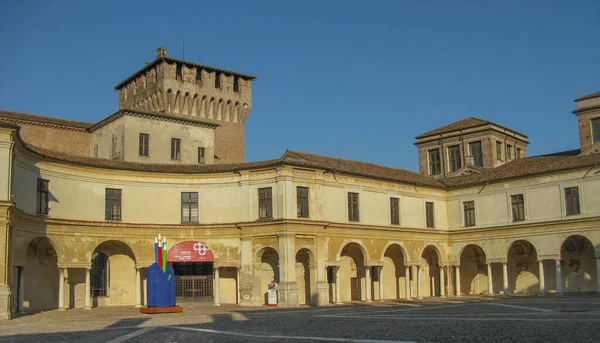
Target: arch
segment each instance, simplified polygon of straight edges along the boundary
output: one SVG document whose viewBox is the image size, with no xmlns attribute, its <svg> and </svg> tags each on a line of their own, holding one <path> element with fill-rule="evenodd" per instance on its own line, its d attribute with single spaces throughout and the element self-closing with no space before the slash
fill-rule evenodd
<svg viewBox="0 0 600 343">
<path fill-rule="evenodd" d="M 397 245 L 400 249 L 405 260 L 410 261 L 409 256 L 406 249 L 403 244 L 403 243 L 396 241 L 392 241 L 387 244 L 382 251 L 381 258 L 378 260 L 383 261 L 384 259 L 384 257 L 386 253 L 387 249 L 394 245 Z"/>
<path fill-rule="evenodd" d="M 535 247 L 532 243 L 526 240 L 517 240 L 512 242 L 509 246 L 507 253 L 508 289 L 508 293 L 530 293 L 539 292 L 539 272 L 537 255 L 537 251 Z"/>
<path fill-rule="evenodd" d="M 218 102 L 217 109 L 216 108 L 215 118 L 218 120 L 223 120 L 224 105 L 224 101 L 221 97 Z"/>
<path fill-rule="evenodd" d="M 259 297 L 257 302 L 267 305 L 268 285 L 272 280 L 280 281 L 279 268 L 279 253 L 272 247 L 264 247 L 257 252 L 257 257 L 259 257 L 257 268 L 254 269 L 261 286 L 256 287 L 260 292 Z"/>
<path fill-rule="evenodd" d="M 106 269 L 107 279 L 107 292 L 106 296 L 92 296 L 93 306 L 135 305 L 136 301 L 136 290 L 135 267 L 137 259 L 136 255 L 129 245 L 122 241 L 116 240 L 105 240 L 96 246 L 90 257 L 90 263 L 92 263 L 94 257 L 101 254 L 106 255 L 108 261 Z M 93 268 L 91 274 L 97 273 Z"/>
<path fill-rule="evenodd" d="M 194 116 L 198 116 L 199 114 L 199 109 L 198 111 L 199 103 L 199 95 L 196 93 L 195 93 L 192 100 L 191 104 L 190 115 Z"/>
<path fill-rule="evenodd" d="M 226 104 L 226 106 L 224 120 L 228 122 L 231 121 L 232 123 L 233 119 L 233 114 L 232 101 L 230 100 L 228 100 Z"/>
<path fill-rule="evenodd" d="M 165 102 L 163 98 L 163 95 L 162 90 L 159 89 L 156 93 L 157 109 L 159 111 L 163 109 L 165 109 L 164 106 Z"/>
<path fill-rule="evenodd" d="M 460 281 L 461 289 L 459 290 L 460 294 L 489 294 L 487 268 L 487 256 L 484 250 L 477 244 L 466 244 L 461 250 L 458 256 L 460 268 Z"/>
<path fill-rule="evenodd" d="M 562 267 L 562 277 L 560 281 L 565 292 L 585 292 L 598 290 L 598 283 L 595 252 L 594 246 L 590 239 L 580 234 L 577 234 L 566 237 L 561 244 L 559 253 Z"/>
<path fill-rule="evenodd" d="M 174 94 L 173 93 L 172 89 L 168 89 L 166 95 L 166 109 L 169 113 L 173 111 Z"/>
<path fill-rule="evenodd" d="M 242 106 L 241 116 L 240 121 L 241 123 L 245 122 L 249 114 L 250 110 L 250 108 L 248 104 L 246 103 L 245 102 Z"/>
<path fill-rule="evenodd" d="M 209 102 L 208 115 L 206 116 L 210 119 L 214 119 L 216 118 L 215 114 L 216 110 L 216 99 L 213 97 L 212 96 Z"/>
<path fill-rule="evenodd" d="M 180 112 L 183 114 L 190 114 L 190 108 L 192 104 L 190 103 L 191 101 L 191 96 L 189 92 L 186 92 L 184 96 L 184 101 L 183 99 L 182 107 Z"/>
<path fill-rule="evenodd" d="M 361 240 L 351 239 L 347 239 L 342 243 L 338 252 L 336 255 L 336 261 L 340 261 L 340 258 L 342 255 L 343 250 L 349 245 L 353 243 L 357 244 L 359 246 L 363 256 L 365 260 L 369 260 L 366 248 Z"/>
<path fill-rule="evenodd" d="M 419 255 L 421 259 L 423 256 L 423 255 L 427 249 L 432 249 L 436 254 L 439 261 L 443 260 L 442 259 L 442 255 L 441 252 L 437 246 L 431 244 L 425 245 L 421 250 Z"/>
<path fill-rule="evenodd" d="M 395 299 L 406 298 L 408 290 L 406 286 L 407 277 L 410 278 L 410 273 L 406 275 L 406 268 L 408 260 L 408 256 L 404 247 L 398 242 L 390 242 L 383 250 L 381 260 L 383 263 L 383 278 L 378 280 L 383 283 L 383 294 L 380 294 L 380 299 Z"/>
<path fill-rule="evenodd" d="M 239 102 L 235 102 L 233 114 L 233 120 L 231 120 L 235 123 L 238 123 L 240 120 L 240 104 Z"/>
<path fill-rule="evenodd" d="M 441 264 L 441 254 L 438 247 L 430 244 L 425 246 L 420 255 L 421 262 L 425 262 L 422 267 L 422 276 L 421 285 L 416 286 L 424 290 L 424 294 L 433 297 L 442 295 L 441 287 L 445 287 L 445 283 L 441 284 L 440 272 L 443 267 Z"/>
<path fill-rule="evenodd" d="M 48 237 L 37 236 L 30 240 L 25 249 L 25 256 L 24 277 L 23 282 L 24 288 L 23 292 L 24 306 L 25 311 L 32 312 L 58 308 L 58 285 L 59 281 L 58 262 L 58 255 L 55 246 Z"/>
<path fill-rule="evenodd" d="M 204 96 L 202 96 L 200 105 L 199 106 L 199 116 L 202 118 L 206 118 L 206 114 L 207 110 L 206 108 L 207 104 L 207 98 L 204 94 Z"/>
<path fill-rule="evenodd" d="M 296 280 L 298 287 L 298 298 L 299 304 L 313 304 L 312 298 L 313 282 L 315 278 L 311 265 L 314 261 L 314 255 L 310 249 L 306 248 L 302 248 L 297 250 L 295 257 L 296 267 Z"/>
<path fill-rule="evenodd" d="M 340 262 L 339 273 L 340 271 L 340 285 L 341 301 L 366 300 L 366 265 L 368 260 L 368 256 L 365 248 L 361 242 L 352 240 L 353 241 L 345 241 L 338 255 L 338 259 Z"/>
</svg>

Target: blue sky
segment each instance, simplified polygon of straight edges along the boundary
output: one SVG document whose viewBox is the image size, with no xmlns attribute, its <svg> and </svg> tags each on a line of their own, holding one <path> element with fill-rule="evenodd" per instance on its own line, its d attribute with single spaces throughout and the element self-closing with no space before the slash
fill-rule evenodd
<svg viewBox="0 0 600 343">
<path fill-rule="evenodd" d="M 253 108 L 246 127 L 248 161 L 276 158 L 289 149 L 360 160 L 418 171 L 415 135 L 469 116 L 490 120 L 530 136 L 529 155 L 573 149 L 579 145 L 574 98 L 600 90 L 600 1 L 593 1 L 221 1 L 4 1 L 0 13 L 0 108 L 74 120 L 95 122 L 117 111 L 118 99 L 114 86 L 154 58 L 158 46 L 167 46 L 169 56 L 182 58 L 185 38 L 185 59 L 258 76 L 253 86 Z"/>
</svg>

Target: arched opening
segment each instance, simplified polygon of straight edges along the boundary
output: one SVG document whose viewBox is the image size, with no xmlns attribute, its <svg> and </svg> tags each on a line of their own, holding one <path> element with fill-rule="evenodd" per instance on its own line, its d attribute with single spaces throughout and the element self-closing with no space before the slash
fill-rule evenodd
<svg viewBox="0 0 600 343">
<path fill-rule="evenodd" d="M 470 244 L 463 248 L 460 257 L 460 281 L 461 289 L 459 290 L 461 294 L 489 294 L 488 285 L 488 281 L 486 259 L 486 255 L 482 248 L 474 244 Z"/>
<path fill-rule="evenodd" d="M 395 299 L 406 298 L 406 277 L 410 278 L 410 273 L 406 276 L 406 261 L 401 247 L 397 244 L 392 244 L 386 249 L 384 254 L 383 279 L 378 280 L 383 283 L 383 296 L 380 295 L 380 299 Z"/>
<path fill-rule="evenodd" d="M 92 266 L 91 273 L 92 283 L 90 289 L 92 298 L 93 306 L 135 305 L 136 301 L 136 288 L 135 256 L 132 250 L 126 243 L 114 240 L 110 240 L 102 243 L 95 248 L 92 255 L 91 266 Z"/>
<path fill-rule="evenodd" d="M 312 253 L 307 248 L 302 248 L 297 252 L 296 257 L 296 281 L 298 285 L 298 296 L 299 304 L 312 304 L 311 297 L 312 293 L 312 288 L 311 284 L 313 279 L 310 266 Z"/>
<path fill-rule="evenodd" d="M 177 302 L 212 302 L 214 293 L 213 287 L 214 273 L 214 256 L 208 246 L 201 242 L 195 241 L 187 241 L 176 244 L 170 248 L 167 257 L 167 261 L 173 268 L 175 276 L 175 290 Z"/>
<path fill-rule="evenodd" d="M 58 309 L 59 281 L 59 275 L 57 263 L 57 254 L 55 249 L 49 239 L 45 237 L 37 237 L 32 240 L 27 247 L 24 274 L 23 307 L 26 312 L 54 309 Z"/>
<path fill-rule="evenodd" d="M 420 286 L 425 296 L 430 296 L 432 297 L 441 295 L 440 288 L 440 259 L 439 254 L 436 248 L 432 246 L 427 246 L 424 250 L 421 257 L 422 259 L 422 266 L 423 270 L 421 275 L 423 275 Z"/>
<path fill-rule="evenodd" d="M 512 243 L 508 252 L 507 266 L 508 276 L 508 293 L 522 293 L 520 294 L 539 292 L 539 273 L 536 248 L 529 242 L 524 240 L 519 240 Z"/>
<path fill-rule="evenodd" d="M 578 235 L 574 235 L 568 237 L 563 243 L 560 250 L 560 254 L 562 273 L 562 283 L 565 292 L 579 292 L 598 291 L 596 261 L 594 254 L 594 248 L 591 242 L 585 237 Z"/>
<path fill-rule="evenodd" d="M 339 269 L 340 275 L 340 297 L 342 302 L 364 300 L 366 299 L 366 283 L 364 257 L 362 250 L 359 244 L 355 243 L 348 243 L 342 250 L 340 256 L 341 264 Z"/>
<path fill-rule="evenodd" d="M 274 280 L 278 281 L 280 280 L 279 273 L 279 257 L 277 251 L 272 248 L 268 247 L 261 250 L 258 255 L 260 264 L 256 272 L 258 273 L 260 282 L 260 291 L 262 304 L 268 304 L 268 286 L 270 282 Z"/>
</svg>

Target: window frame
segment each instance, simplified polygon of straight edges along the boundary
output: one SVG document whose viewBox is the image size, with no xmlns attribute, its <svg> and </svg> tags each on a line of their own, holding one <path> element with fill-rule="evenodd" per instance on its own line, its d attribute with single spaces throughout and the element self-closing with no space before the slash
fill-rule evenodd
<svg viewBox="0 0 600 343">
<path fill-rule="evenodd" d="M 348 221 L 351 222 L 358 222 L 360 221 L 359 210 L 359 193 L 355 192 L 347 192 Z"/>
<path fill-rule="evenodd" d="M 432 149 L 427 151 L 429 168 L 429 175 L 440 175 L 441 173 L 441 158 L 440 149 L 438 148 L 436 149 Z M 433 152 L 437 154 L 437 161 L 432 161 Z M 434 168 L 438 168 L 435 171 Z M 437 173 L 434 172 L 437 171 Z"/>
<path fill-rule="evenodd" d="M 198 147 L 198 164 L 206 164 L 205 153 L 205 148 L 203 147 Z"/>
<path fill-rule="evenodd" d="M 144 157 L 148 157 L 149 155 L 149 134 L 145 133 L 139 133 L 139 145 L 138 150 L 139 156 Z"/>
<path fill-rule="evenodd" d="M 235 75 L 234 74 L 233 87 L 233 91 L 235 92 L 239 92 L 240 88 L 239 90 L 239 76 Z"/>
<path fill-rule="evenodd" d="M 522 151 L 523 150 L 519 148 L 515 148 L 515 159 L 520 159 L 521 157 Z"/>
<path fill-rule="evenodd" d="M 199 223 L 199 209 L 198 192 L 181 192 L 181 223 Z M 187 218 L 184 217 L 184 209 L 187 209 Z M 195 206 L 195 219 L 194 221 L 193 216 L 194 204 Z"/>
<path fill-rule="evenodd" d="M 435 228 L 435 214 L 434 203 L 430 201 L 426 201 L 425 204 L 426 228 Z"/>
<path fill-rule="evenodd" d="M 565 215 L 570 216 L 581 215 L 581 206 L 579 198 L 579 186 L 574 186 L 572 187 L 565 187 L 563 192 L 564 196 L 565 206 Z M 568 194 L 568 191 L 572 191 L 570 190 L 575 190 L 575 194 Z M 574 210 L 576 207 L 576 213 Z"/>
<path fill-rule="evenodd" d="M 309 212 L 310 214 L 309 205 L 310 188 L 305 186 L 296 186 L 297 216 L 299 218 L 309 218 Z"/>
<path fill-rule="evenodd" d="M 171 160 L 181 161 L 181 139 L 177 138 L 171 138 Z"/>
<path fill-rule="evenodd" d="M 524 221 L 526 217 L 525 213 L 524 198 L 524 194 L 520 193 L 518 194 L 512 194 L 510 195 L 511 203 L 511 210 L 512 222 L 517 222 Z M 515 218 L 515 205 L 516 207 L 517 211 L 517 215 Z"/>
<path fill-rule="evenodd" d="M 475 203 L 473 199 L 469 201 L 464 201 L 463 204 L 463 214 L 464 226 L 467 227 L 471 227 L 476 225 L 475 207 Z"/>
<path fill-rule="evenodd" d="M 503 161 L 503 156 L 502 152 L 503 148 L 503 143 L 500 141 L 496 141 L 496 159 L 499 161 Z"/>
<path fill-rule="evenodd" d="M 460 145 L 458 144 L 456 145 L 449 146 L 447 147 L 448 155 L 448 164 L 449 172 L 454 172 L 459 170 L 462 166 L 461 156 Z M 455 150 L 458 156 L 453 157 L 451 152 Z M 456 164 L 456 168 L 452 167 Z"/>
<path fill-rule="evenodd" d="M 105 220 L 118 221 L 122 220 L 122 189 L 109 188 L 105 188 Z M 113 211 L 115 204 L 119 211 Z M 115 197 L 114 194 L 118 194 L 118 197 Z M 108 195 L 110 191 L 110 196 Z"/>
<path fill-rule="evenodd" d="M 506 160 L 508 161 L 513 160 L 513 156 L 512 151 L 513 146 L 509 144 L 506 144 Z"/>
<path fill-rule="evenodd" d="M 92 257 L 91 269 L 90 274 L 90 297 L 109 297 L 108 289 L 109 291 L 108 283 L 109 285 L 109 260 L 107 255 L 101 252 L 99 253 L 94 253 Z M 103 256 L 101 262 L 96 262 L 99 256 Z M 99 274 L 95 273 L 99 267 L 101 270 Z"/>
<path fill-rule="evenodd" d="M 272 187 L 265 187 L 263 188 L 258 188 L 258 199 L 259 203 L 258 210 L 258 215 L 259 219 L 273 219 L 273 206 L 272 191 Z M 262 214 L 264 210 L 264 215 Z"/>
<path fill-rule="evenodd" d="M 49 212 L 49 196 L 48 198 L 49 190 L 49 180 L 44 179 L 40 178 L 37 178 L 36 206 L 36 214 L 43 215 L 47 215 Z"/>
<path fill-rule="evenodd" d="M 473 157 L 473 165 L 476 166 L 483 167 L 484 160 L 483 157 L 483 149 L 482 142 L 480 139 L 479 141 L 475 141 L 471 142 L 468 143 L 469 149 L 470 156 Z M 477 146 L 479 146 L 479 149 L 478 154 L 473 154 L 473 148 Z"/>
<path fill-rule="evenodd" d="M 590 119 L 590 125 L 592 144 L 594 144 L 600 141 L 600 117 L 596 118 L 594 118 Z M 598 125 L 597 126 L 596 128 L 598 129 L 597 133 L 594 129 L 594 125 Z"/>
<path fill-rule="evenodd" d="M 221 89 L 221 73 L 220 73 L 217 71 L 215 71 L 215 88 L 217 89 Z"/>
<path fill-rule="evenodd" d="M 391 225 L 400 225 L 399 206 L 399 198 L 395 197 L 390 197 L 390 221 Z"/>
<path fill-rule="evenodd" d="M 181 81 L 183 78 L 183 65 L 180 63 L 176 63 L 176 80 Z"/>
</svg>

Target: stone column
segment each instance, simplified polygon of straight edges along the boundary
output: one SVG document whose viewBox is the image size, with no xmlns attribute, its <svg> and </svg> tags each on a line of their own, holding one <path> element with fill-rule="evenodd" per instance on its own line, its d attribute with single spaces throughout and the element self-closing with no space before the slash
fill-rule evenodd
<svg viewBox="0 0 600 343">
<path fill-rule="evenodd" d="M 279 266 L 280 278 L 278 288 L 278 306 L 284 307 L 289 306 L 294 307 L 299 305 L 298 298 L 298 285 L 296 279 L 296 264 L 295 241 L 295 234 L 283 233 L 278 235 L 279 257 Z"/>
<path fill-rule="evenodd" d="M 544 273 L 543 260 L 540 260 L 538 261 L 539 265 L 539 295 L 541 296 L 545 295 L 545 282 Z"/>
<path fill-rule="evenodd" d="M 409 266 L 405 266 L 405 293 L 406 291 L 405 298 L 410 301 L 412 294 L 411 284 L 410 275 L 410 268 Z M 417 266 L 412 266 L 413 270 L 413 276 L 414 274 L 415 269 L 416 271 Z M 419 289 L 419 285 L 417 283 L 417 289 Z"/>
<path fill-rule="evenodd" d="M 141 292 L 141 274 L 140 267 L 136 267 L 136 303 L 135 307 L 137 308 L 141 308 L 142 297 Z"/>
<path fill-rule="evenodd" d="M 600 291 L 600 257 L 596 257 L 596 261 L 597 275 L 597 289 L 599 293 Z"/>
<path fill-rule="evenodd" d="M 370 266 L 366 266 L 365 269 L 365 301 L 367 302 L 371 302 L 371 284 L 372 280 L 371 279 L 371 268 Z"/>
<path fill-rule="evenodd" d="M 559 259 L 556 260 L 556 275 L 557 291 L 557 295 L 563 295 L 563 285 L 561 267 L 561 260 Z"/>
<path fill-rule="evenodd" d="M 17 302 L 17 310 L 19 314 L 23 314 L 24 312 L 24 267 L 20 266 L 22 267 L 17 267 L 18 273 L 18 288 L 17 293 L 18 297 Z"/>
<path fill-rule="evenodd" d="M 493 284 L 491 263 L 488 263 L 487 266 L 488 285 L 488 295 L 492 296 L 494 295 Z"/>
<path fill-rule="evenodd" d="M 504 296 L 508 296 L 509 293 L 508 278 L 507 263 L 505 262 L 502 263 L 503 269 L 503 288 Z"/>
<path fill-rule="evenodd" d="M 240 268 L 238 267 L 236 267 L 236 295 L 237 299 L 236 300 L 236 304 L 241 304 L 241 300 L 240 285 Z"/>
<path fill-rule="evenodd" d="M 440 272 L 439 270 L 440 280 L 440 297 L 445 297 L 445 278 L 444 267 L 442 266 L 440 266 Z"/>
<path fill-rule="evenodd" d="M 342 304 L 341 298 L 340 279 L 340 266 L 336 266 L 334 267 L 335 277 L 335 303 L 338 304 Z"/>
<path fill-rule="evenodd" d="M 58 300 L 58 309 L 59 311 L 63 311 L 65 310 L 64 297 L 64 272 L 65 268 L 61 267 L 59 267 L 59 286 L 58 293 L 59 291 Z"/>
<path fill-rule="evenodd" d="M 421 282 L 422 278 L 422 270 L 421 266 L 416 266 L 417 272 L 417 299 L 423 299 L 422 294 Z"/>
<path fill-rule="evenodd" d="M 91 310 L 91 268 L 86 266 L 85 271 L 85 298 L 84 310 Z"/>
<path fill-rule="evenodd" d="M 460 265 L 456 265 L 455 268 L 456 286 L 456 295 L 457 297 L 461 297 L 461 292 L 460 273 Z"/>
<path fill-rule="evenodd" d="M 216 306 L 221 306 L 220 299 L 220 281 L 219 268 L 218 266 L 214 266 L 214 290 L 213 295 L 214 293 L 213 300 L 213 305 Z"/>
<path fill-rule="evenodd" d="M 384 300 L 384 285 L 383 274 L 384 276 L 383 270 L 383 266 L 380 266 L 379 269 L 379 300 L 382 301 Z"/>
<path fill-rule="evenodd" d="M 259 292 L 260 291 L 255 289 L 254 274 L 254 263 L 255 258 L 252 253 L 252 237 L 242 237 L 241 242 L 241 266 L 239 271 L 238 269 L 239 297 L 239 303 L 243 306 L 252 306 L 259 302 L 263 303 L 260 298 L 256 299 Z"/>
</svg>

